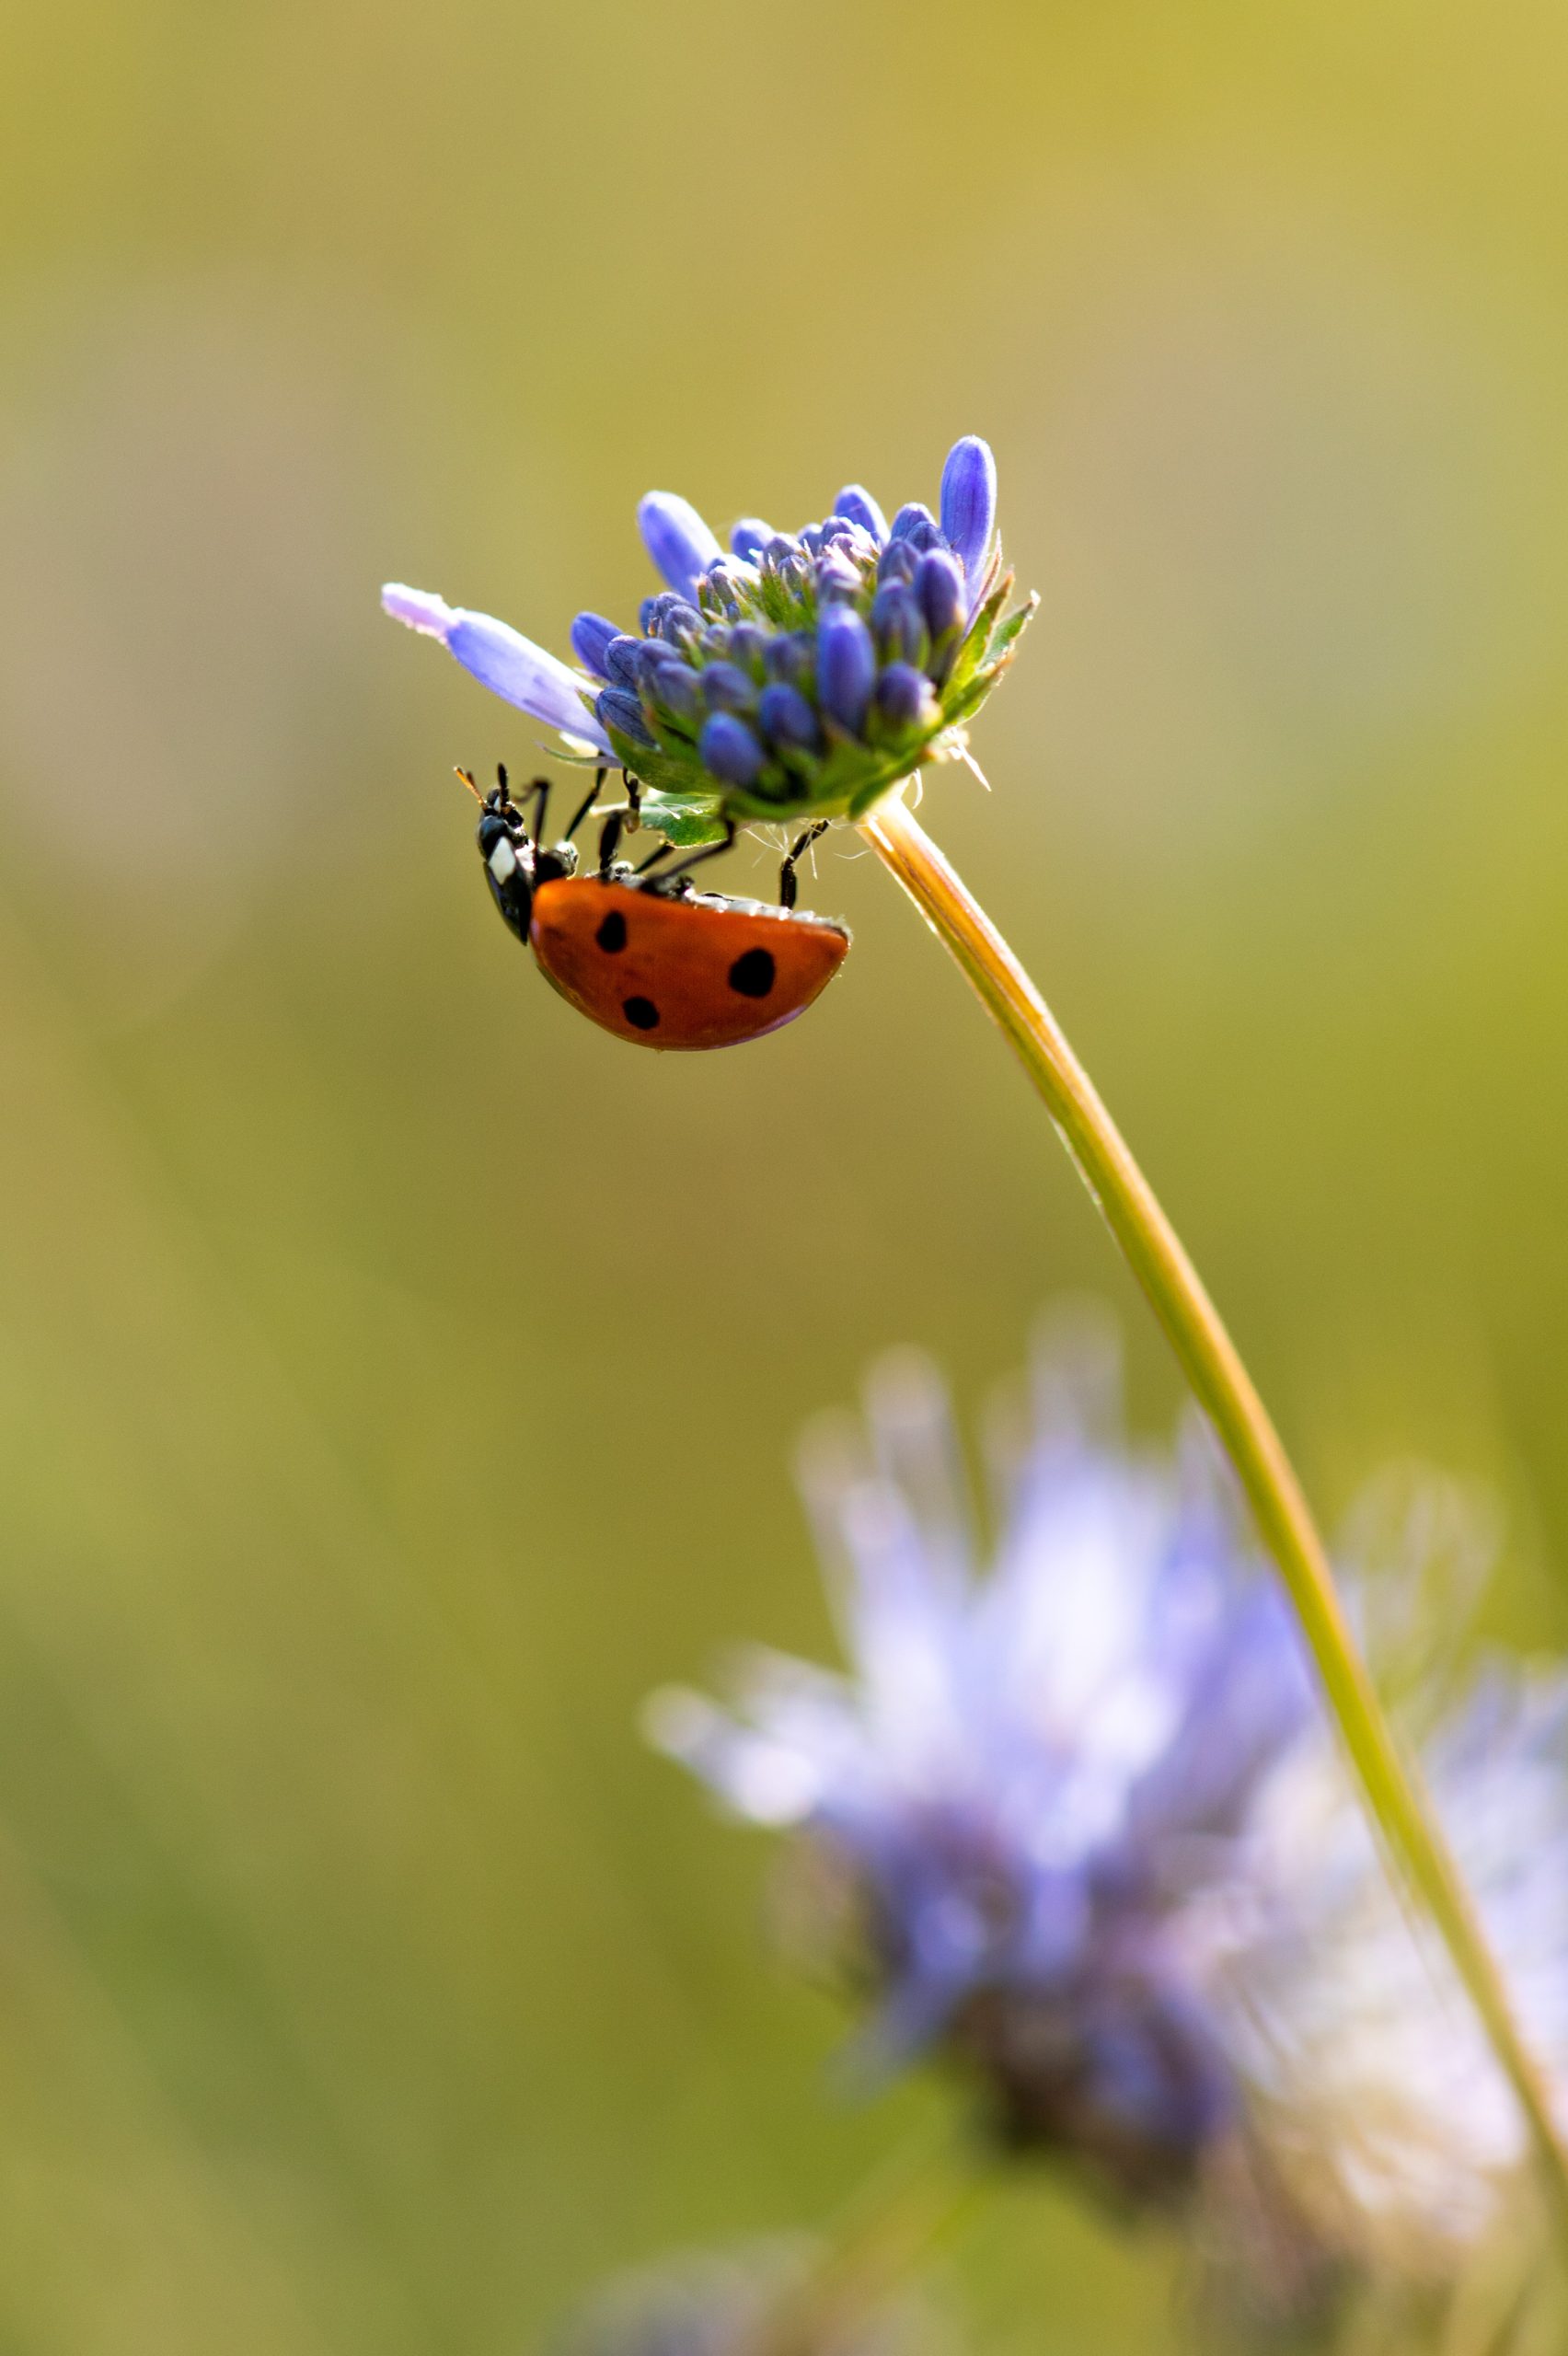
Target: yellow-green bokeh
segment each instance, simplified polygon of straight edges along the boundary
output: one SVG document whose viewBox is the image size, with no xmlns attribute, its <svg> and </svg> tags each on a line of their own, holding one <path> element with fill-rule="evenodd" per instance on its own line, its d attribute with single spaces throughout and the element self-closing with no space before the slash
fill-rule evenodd
<svg viewBox="0 0 1568 2356">
<path fill-rule="evenodd" d="M 557 639 L 579 605 L 630 615 L 648 584 L 630 518 L 646 487 L 799 523 L 857 476 L 890 502 L 930 492 L 948 442 L 979 430 L 999 453 L 1008 549 L 1043 609 L 976 745 L 996 790 L 940 775 L 926 814 L 1051 994 L 1229 1314 L 1330 1521 L 1389 1452 L 1432 1454 L 1503 1492 L 1513 1541 L 1493 1621 L 1524 1642 L 1554 1638 L 1568 1542 L 1568 321 L 1561 10 L 1369 4 L 737 9 L 67 0 L 15 23 L 0 108 L 0 2347 L 10 2356 L 504 2356 L 614 2265 L 817 2218 L 939 2106 L 920 2088 L 847 2107 L 827 2075 L 840 2024 L 766 1958 L 762 1843 L 722 1829 L 634 1735 L 639 1696 L 750 1634 L 820 1652 L 830 1640 L 786 1470 L 793 1429 L 886 1341 L 931 1345 L 974 1408 L 1054 1292 L 1099 1288 L 1124 1309 L 1139 1420 L 1170 1415 L 1175 1385 L 1024 1085 L 874 863 L 832 847 L 807 895 L 853 921 L 855 957 L 808 1022 L 736 1056 L 655 1059 L 594 1034 L 540 986 L 487 907 L 451 761 L 530 763 L 531 728 L 376 614 L 377 583 L 401 576 Z M 1028 2187 L 977 2228 L 965 2269 L 986 2351 L 1169 2347 L 1167 2257 Z"/>
</svg>

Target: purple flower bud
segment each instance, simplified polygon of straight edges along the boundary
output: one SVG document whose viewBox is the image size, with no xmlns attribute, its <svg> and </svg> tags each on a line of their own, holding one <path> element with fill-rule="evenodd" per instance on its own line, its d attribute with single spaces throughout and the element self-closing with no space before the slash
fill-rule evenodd
<svg viewBox="0 0 1568 2356">
<path fill-rule="evenodd" d="M 997 511 L 997 468 L 989 445 L 979 437 L 966 436 L 953 445 L 944 465 L 940 495 L 941 531 L 963 567 L 971 587 L 977 583 L 990 546 Z"/>
<path fill-rule="evenodd" d="M 799 554 L 799 543 L 793 536 L 780 533 L 771 535 L 760 552 L 758 560 L 775 568 Z"/>
<path fill-rule="evenodd" d="M 655 638 L 638 641 L 638 653 L 635 662 L 636 676 L 633 684 L 645 695 L 654 692 L 656 682 L 661 672 L 667 668 L 679 667 L 680 654 L 662 639 Z"/>
<path fill-rule="evenodd" d="M 570 640 L 574 654 L 586 670 L 601 679 L 609 676 L 604 657 L 608 645 L 619 633 L 617 626 L 602 616 L 590 612 L 582 612 L 576 616 L 571 627 Z"/>
<path fill-rule="evenodd" d="M 670 593 L 662 593 L 643 598 L 640 604 L 639 613 L 640 629 L 645 634 L 656 628 L 664 596 Z"/>
<path fill-rule="evenodd" d="M 721 551 L 716 537 L 689 502 L 674 494 L 656 491 L 646 495 L 639 504 L 638 520 L 648 552 L 671 588 L 688 599 L 695 597 L 698 577 Z"/>
<path fill-rule="evenodd" d="M 831 549 L 818 560 L 815 570 L 815 582 L 818 599 L 822 602 L 855 600 L 862 585 L 859 572 L 836 549 Z"/>
<path fill-rule="evenodd" d="M 635 692 L 640 686 L 641 650 L 647 641 L 631 634 L 620 634 L 612 638 L 604 648 L 603 667 L 605 676 L 613 683 Z"/>
<path fill-rule="evenodd" d="M 698 753 L 708 771 L 726 784 L 744 789 L 754 784 L 763 768 L 763 750 L 746 724 L 727 711 L 717 712 L 705 722 L 698 740 Z"/>
<path fill-rule="evenodd" d="M 917 598 L 909 583 L 894 580 L 883 583 L 877 591 L 870 612 L 870 627 L 882 660 L 919 665 L 924 662 L 928 646 L 928 628 Z"/>
<path fill-rule="evenodd" d="M 817 717 L 809 702 L 795 686 L 778 681 L 765 687 L 757 710 L 757 722 L 767 743 L 776 748 L 814 753 L 822 747 L 822 733 Z"/>
<path fill-rule="evenodd" d="M 918 560 L 918 553 L 905 538 L 890 541 L 881 556 L 878 568 L 879 579 L 884 583 L 890 581 L 912 582 Z"/>
<path fill-rule="evenodd" d="M 753 708 L 756 700 L 756 689 L 750 676 L 736 664 L 727 661 L 709 663 L 701 674 L 701 683 L 709 710 L 715 711 L 745 711 Z"/>
<path fill-rule="evenodd" d="M 880 548 L 888 539 L 888 528 L 885 518 L 877 502 L 861 485 L 849 485 L 839 492 L 836 504 L 836 514 L 847 517 L 860 525 Z"/>
<path fill-rule="evenodd" d="M 655 740 L 646 722 L 638 697 L 625 688 L 611 687 L 602 691 L 596 699 L 595 710 L 600 722 L 606 731 L 613 729 L 636 745 L 653 746 Z"/>
<path fill-rule="evenodd" d="M 823 539 L 823 526 L 819 522 L 802 527 L 798 536 L 800 546 L 813 558 L 821 553 Z"/>
<path fill-rule="evenodd" d="M 890 534 L 890 541 L 909 540 L 918 551 L 938 545 L 940 537 L 935 519 L 930 511 L 923 502 L 914 502 L 903 505 L 894 516 Z"/>
<path fill-rule="evenodd" d="M 928 724 L 936 715 L 937 706 L 930 684 L 923 673 L 907 663 L 894 661 L 881 673 L 876 688 L 876 704 L 881 716 L 894 730 L 904 731 Z"/>
<path fill-rule="evenodd" d="M 760 552 L 775 536 L 771 526 L 757 517 L 746 517 L 737 522 L 731 532 L 731 547 L 735 555 L 755 562 Z"/>
<path fill-rule="evenodd" d="M 731 634 L 730 660 L 758 679 L 763 676 L 769 640 L 767 633 L 755 624 L 743 622 L 735 626 Z"/>
<path fill-rule="evenodd" d="M 703 651 L 709 661 L 727 659 L 732 634 L 730 627 L 723 624 L 710 624 L 704 628 L 702 641 Z"/>
<path fill-rule="evenodd" d="M 816 676 L 819 701 L 824 710 L 851 733 L 859 736 L 864 726 L 876 671 L 875 651 L 866 623 L 852 606 L 832 604 L 824 608 L 818 619 Z"/>
<path fill-rule="evenodd" d="M 765 653 L 765 667 L 769 678 L 803 687 L 813 677 L 814 667 L 814 644 L 809 633 L 796 632 L 778 636 L 768 640 Z"/>
<path fill-rule="evenodd" d="M 696 607 L 679 599 L 672 597 L 666 603 L 657 623 L 659 634 L 667 643 L 684 651 L 703 628 L 702 617 Z"/>
<path fill-rule="evenodd" d="M 666 661 L 659 664 L 650 682 L 650 691 L 653 701 L 660 710 L 686 727 L 695 729 L 702 708 L 701 686 L 698 673 L 686 664 L 674 661 Z"/>
<path fill-rule="evenodd" d="M 938 549 L 921 556 L 912 587 L 933 641 L 940 642 L 962 620 L 966 604 L 965 576 L 957 558 Z"/>
</svg>

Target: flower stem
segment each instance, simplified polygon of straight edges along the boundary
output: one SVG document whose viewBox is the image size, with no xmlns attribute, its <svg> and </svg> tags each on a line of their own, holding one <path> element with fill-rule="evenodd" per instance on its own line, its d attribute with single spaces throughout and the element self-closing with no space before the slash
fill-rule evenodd
<svg viewBox="0 0 1568 2356">
<path fill-rule="evenodd" d="M 801 2279 L 786 2292 L 756 2337 L 750 2356 L 817 2356 L 852 2343 L 859 2327 L 875 2319 L 879 2309 L 906 2291 L 985 2193 L 989 2178 L 962 2148 L 945 2140 L 935 2148 L 918 2147 L 900 2154 L 858 2191 L 828 2230 L 821 2252 Z"/>
<path fill-rule="evenodd" d="M 1528 2120 L 1563 2229 L 1568 2232 L 1568 2163 L 1543 2084 L 1514 2017 L 1508 1993 L 1418 1774 L 1402 1755 L 1347 1625 L 1324 1549 L 1293 1467 L 1235 1346 L 1165 1213 L 1048 1008 L 1008 945 L 900 798 L 889 795 L 859 827 L 942 941 L 1012 1045 L 1043 1099 L 1063 1142 L 1147 1297 L 1192 1385 L 1225 1446 L 1310 1646 L 1328 1702 L 1381 1834 L 1435 1921 Z"/>
</svg>

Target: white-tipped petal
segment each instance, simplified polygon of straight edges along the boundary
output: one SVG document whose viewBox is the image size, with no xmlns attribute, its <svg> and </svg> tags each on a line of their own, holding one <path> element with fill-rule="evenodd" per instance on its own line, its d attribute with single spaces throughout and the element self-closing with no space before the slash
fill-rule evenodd
<svg viewBox="0 0 1568 2356">
<path fill-rule="evenodd" d="M 441 639 L 444 642 L 456 617 L 453 609 L 440 596 L 398 583 L 388 583 L 382 586 L 381 600 L 384 611 L 414 630 Z"/>
<path fill-rule="evenodd" d="M 583 695 L 592 695 L 594 683 L 502 621 L 485 614 L 450 606 L 440 595 L 390 583 L 382 592 L 383 609 L 407 626 L 440 640 L 462 665 L 494 693 L 541 722 L 594 750 L 609 751 L 608 738 Z"/>
</svg>

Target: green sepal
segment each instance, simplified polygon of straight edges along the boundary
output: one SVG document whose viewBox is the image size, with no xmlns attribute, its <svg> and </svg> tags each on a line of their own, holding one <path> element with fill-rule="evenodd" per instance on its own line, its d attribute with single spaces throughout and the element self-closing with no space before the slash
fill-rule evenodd
<svg viewBox="0 0 1568 2356">
<path fill-rule="evenodd" d="M 722 799 L 717 795 L 684 798 L 677 802 L 657 791 L 644 791 L 640 803 L 640 826 L 662 833 L 672 845 L 690 849 L 723 839 L 726 828 Z"/>
<path fill-rule="evenodd" d="M 654 791 L 683 800 L 690 799 L 694 793 L 693 762 L 675 760 L 658 746 L 643 746 L 611 726 L 607 732 L 619 764 Z"/>
<path fill-rule="evenodd" d="M 988 660 L 994 664 L 1009 660 L 1016 640 L 1037 611 L 1041 601 L 1038 592 L 1031 592 L 1023 604 L 1004 619 L 994 632 L 988 651 Z"/>
<path fill-rule="evenodd" d="M 1014 575 L 1009 571 L 997 578 L 973 616 L 970 626 L 941 689 L 941 701 L 947 709 L 955 692 L 964 688 L 990 653 L 992 635 L 999 615 L 1013 584 Z"/>
</svg>

